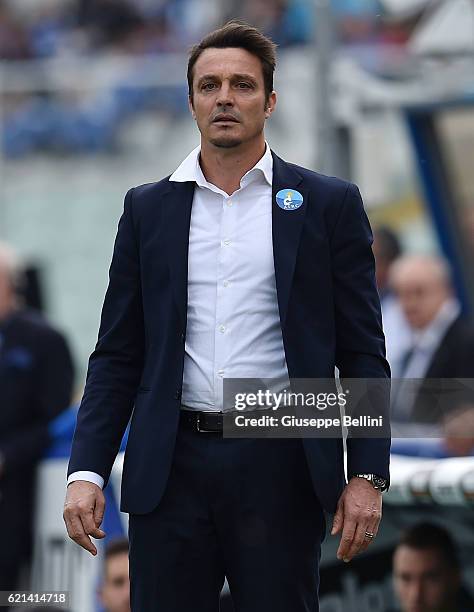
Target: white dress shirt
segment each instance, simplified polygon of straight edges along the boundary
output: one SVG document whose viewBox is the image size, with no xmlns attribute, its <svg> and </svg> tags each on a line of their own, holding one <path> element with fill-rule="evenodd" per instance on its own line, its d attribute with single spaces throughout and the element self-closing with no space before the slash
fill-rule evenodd
<svg viewBox="0 0 474 612">
<path fill-rule="evenodd" d="M 265 153 L 258 163 L 242 177 L 239 189 L 229 195 L 205 179 L 199 163 L 200 147 L 194 149 L 171 176 L 170 181 L 181 182 L 194 181 L 196 185 L 192 205 L 189 240 L 188 265 L 188 302 L 182 396 L 182 404 L 190 409 L 219 411 L 231 407 L 223 405 L 223 378 L 259 378 L 289 381 L 279 316 L 274 267 L 272 235 L 272 191 L 273 161 L 268 144 Z M 103 487 L 103 478 L 92 472 L 75 472 L 68 477 L 68 484 L 77 479 L 88 480 Z"/>
</svg>

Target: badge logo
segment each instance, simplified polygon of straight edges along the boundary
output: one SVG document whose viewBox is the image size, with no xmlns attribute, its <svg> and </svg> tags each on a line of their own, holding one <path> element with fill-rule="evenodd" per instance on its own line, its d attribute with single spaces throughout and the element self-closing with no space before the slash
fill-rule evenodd
<svg viewBox="0 0 474 612">
<path fill-rule="evenodd" d="M 280 190 L 276 195 L 276 201 L 279 207 L 285 210 L 295 210 L 299 208 L 303 203 L 303 197 L 301 193 L 293 189 L 287 189 Z"/>
</svg>

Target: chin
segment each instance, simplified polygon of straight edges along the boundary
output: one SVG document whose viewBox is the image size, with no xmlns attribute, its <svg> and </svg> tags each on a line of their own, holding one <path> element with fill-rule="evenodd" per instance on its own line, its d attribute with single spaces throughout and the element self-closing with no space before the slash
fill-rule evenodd
<svg viewBox="0 0 474 612">
<path fill-rule="evenodd" d="M 230 140 L 223 140 L 217 139 L 215 140 L 211 140 L 211 145 L 212 143 L 215 147 L 219 147 L 221 149 L 233 149 L 236 147 L 240 146 L 242 144 L 241 140 L 234 139 Z"/>
<path fill-rule="evenodd" d="M 217 138 L 210 139 L 210 143 L 215 146 L 221 148 L 234 148 L 239 146 L 242 144 L 242 140 L 238 138 L 232 137 L 223 137 Z"/>
</svg>

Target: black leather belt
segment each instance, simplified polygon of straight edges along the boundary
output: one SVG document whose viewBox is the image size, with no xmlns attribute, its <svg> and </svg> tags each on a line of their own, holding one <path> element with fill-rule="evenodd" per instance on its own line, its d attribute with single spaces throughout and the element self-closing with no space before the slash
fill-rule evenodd
<svg viewBox="0 0 474 612">
<path fill-rule="evenodd" d="M 202 433 L 222 433 L 223 429 L 223 413 L 215 411 L 198 411 L 181 408 L 180 413 L 180 425 L 187 428 Z"/>
</svg>

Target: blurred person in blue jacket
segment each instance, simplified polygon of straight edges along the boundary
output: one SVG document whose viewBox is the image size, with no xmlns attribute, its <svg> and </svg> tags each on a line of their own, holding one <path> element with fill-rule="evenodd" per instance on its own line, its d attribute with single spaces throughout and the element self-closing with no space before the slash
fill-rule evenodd
<svg viewBox="0 0 474 612">
<path fill-rule="evenodd" d="M 0 590 L 12 590 L 17 586 L 21 568 L 28 559 L 31 548 L 31 540 L 35 466 L 50 441 L 48 425 L 51 420 L 69 405 L 73 382 L 73 366 L 70 351 L 64 338 L 38 313 L 23 308 L 19 296 L 20 269 L 14 251 L 6 245 L 0 243 L 0 524 L 5 525 L 0 552 Z"/>
</svg>

